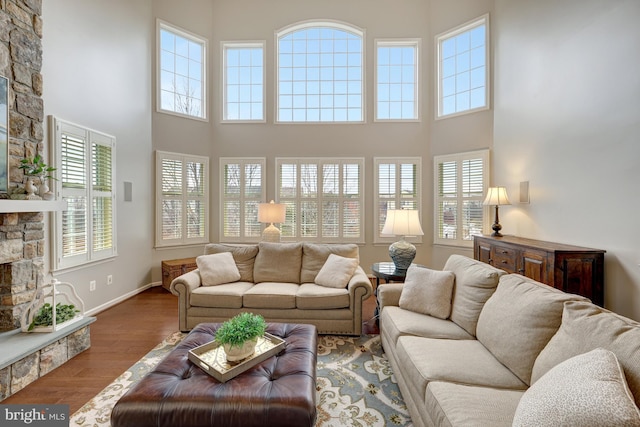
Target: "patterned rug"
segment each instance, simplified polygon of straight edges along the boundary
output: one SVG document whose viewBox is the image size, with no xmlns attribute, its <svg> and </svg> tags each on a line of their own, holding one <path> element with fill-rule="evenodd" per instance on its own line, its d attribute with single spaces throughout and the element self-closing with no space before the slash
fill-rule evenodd
<svg viewBox="0 0 640 427">
<path fill-rule="evenodd" d="M 359 337 L 327 336 L 318 336 L 317 391 L 317 414 L 316 427 L 356 426 L 361 427 L 403 426 L 412 426 L 408 412 L 394 378 L 388 361 L 382 350 L 379 334 Z M 162 342 L 71 416 L 70 426 L 109 427 L 111 410 L 120 397 L 135 383 L 154 367 L 187 335 L 176 331 Z"/>
</svg>

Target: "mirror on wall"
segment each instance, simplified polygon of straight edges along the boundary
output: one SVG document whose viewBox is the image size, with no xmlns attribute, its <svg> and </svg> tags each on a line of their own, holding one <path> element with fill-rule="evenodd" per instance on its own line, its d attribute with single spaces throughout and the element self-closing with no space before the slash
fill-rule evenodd
<svg viewBox="0 0 640 427">
<path fill-rule="evenodd" d="M 7 78 L 0 76 L 0 193 L 8 193 L 8 158 L 9 136 L 9 131 L 8 100 L 9 82 Z"/>
</svg>

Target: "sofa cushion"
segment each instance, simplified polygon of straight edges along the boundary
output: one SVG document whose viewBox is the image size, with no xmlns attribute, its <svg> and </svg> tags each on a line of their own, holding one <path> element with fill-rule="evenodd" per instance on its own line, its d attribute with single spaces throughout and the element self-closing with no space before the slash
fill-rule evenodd
<svg viewBox="0 0 640 427">
<path fill-rule="evenodd" d="M 534 383 L 553 367 L 567 359 L 600 347 L 612 351 L 617 357 L 624 370 L 626 378 L 637 405 L 640 405 L 640 323 L 624 317 L 588 302 L 569 301 L 565 303 L 561 326 L 535 361 L 531 378 Z"/>
<path fill-rule="evenodd" d="M 330 254 L 323 266 L 316 276 L 315 283 L 319 285 L 334 288 L 346 288 L 358 265 L 358 260 L 354 258 L 348 258 L 340 256 L 334 254 Z"/>
<path fill-rule="evenodd" d="M 233 256 L 235 262 L 241 277 L 239 280 L 245 282 L 254 282 L 253 274 L 255 258 L 258 252 L 258 245 L 242 245 L 220 244 L 215 243 L 213 244 L 206 244 L 204 252 L 206 254 L 213 254 L 226 252 L 230 252 Z"/>
<path fill-rule="evenodd" d="M 524 391 L 472 386 L 437 381 L 429 383 L 426 391 L 425 404 L 426 410 L 424 415 L 432 420 L 431 425 L 443 426 L 477 426 L 508 427 L 512 426 L 513 416 Z"/>
<path fill-rule="evenodd" d="M 496 291 L 486 303 L 480 315 L 477 327 L 477 338 L 501 362 L 526 383 L 530 384 L 533 365 L 538 355 L 558 329 L 561 321 L 564 302 L 577 299 L 586 300 L 585 298 L 563 292 L 546 285 L 516 274 L 502 276 Z"/>
<path fill-rule="evenodd" d="M 316 277 L 325 263 L 330 254 L 333 254 L 348 258 L 354 258 L 359 261 L 359 247 L 355 244 L 319 244 L 304 242 L 302 250 L 302 258 L 300 278 L 300 283 L 311 283 L 315 282 Z"/>
<path fill-rule="evenodd" d="M 225 252 L 216 254 L 203 255 L 196 257 L 196 262 L 201 278 L 201 282 L 203 286 L 213 286 L 238 281 L 241 277 L 231 253 Z"/>
<path fill-rule="evenodd" d="M 244 293 L 252 287 L 254 283 L 244 282 L 236 282 L 232 283 L 206 287 L 201 286 L 193 290 L 190 295 L 190 305 L 200 307 L 231 308 L 241 308 L 242 306 Z"/>
<path fill-rule="evenodd" d="M 296 306 L 300 309 L 324 309 L 347 308 L 350 306 L 350 296 L 348 290 L 344 288 L 341 289 L 322 286 L 311 283 L 304 283 L 298 287 L 296 298 Z"/>
<path fill-rule="evenodd" d="M 442 319 L 448 319 L 451 309 L 451 298 L 455 276 L 452 271 L 439 271 L 413 265 L 411 265 L 407 271 L 403 288 L 399 303 L 399 307 L 412 311 L 436 317 Z"/>
<path fill-rule="evenodd" d="M 479 315 L 485 302 L 494 292 L 500 276 L 506 273 L 487 264 L 461 255 L 451 255 L 445 264 L 443 270 L 452 271 L 455 275 L 455 280 L 452 301 L 452 308 L 450 319 L 474 336 Z"/>
<path fill-rule="evenodd" d="M 396 344 L 396 354 L 399 365 L 404 367 L 404 377 L 407 381 L 414 399 L 424 401 L 427 384 L 432 381 L 441 381 L 462 384 L 519 390 L 526 389 L 526 385 L 508 369 L 503 365 L 477 340 L 463 340 L 435 339 L 411 336 L 400 336 Z"/>
<path fill-rule="evenodd" d="M 469 333 L 453 322 L 449 320 L 445 320 L 403 309 L 397 306 L 385 306 L 380 315 L 380 325 L 381 333 L 386 335 L 390 342 L 395 345 L 400 336 L 408 335 L 432 338 L 457 339 L 475 339 Z M 384 285 L 381 289 L 387 286 L 389 285 Z"/>
<path fill-rule="evenodd" d="M 572 357 L 552 368 L 525 392 L 515 412 L 513 425 L 519 427 L 552 427 L 561 425 L 572 426 L 633 426 L 640 427 L 640 412 L 628 388 L 623 371 L 614 353 L 608 350 L 598 348 L 587 353 Z"/>
<path fill-rule="evenodd" d="M 266 282 L 279 282 L 300 284 L 300 273 L 302 254 L 302 243 L 282 243 L 260 242 L 254 265 L 254 279 L 255 283 Z"/>
<path fill-rule="evenodd" d="M 300 285 L 291 283 L 273 282 L 263 282 L 254 285 L 252 288 L 246 291 L 243 297 L 243 306 L 247 308 L 264 308 L 291 309 L 296 308 L 296 295 Z"/>
</svg>

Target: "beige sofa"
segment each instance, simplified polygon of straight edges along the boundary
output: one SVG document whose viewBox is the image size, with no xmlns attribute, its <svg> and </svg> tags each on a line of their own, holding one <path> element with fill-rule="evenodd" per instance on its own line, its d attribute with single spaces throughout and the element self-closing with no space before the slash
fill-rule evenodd
<svg viewBox="0 0 640 427">
<path fill-rule="evenodd" d="M 488 265 L 459 255 L 449 257 L 442 272 L 409 270 L 404 284 L 385 284 L 378 289 L 378 297 L 381 308 L 380 326 L 382 343 L 415 426 L 451 426 L 640 425 L 640 324 L 599 307 L 579 296 L 567 294 L 516 274 L 507 274 Z M 422 304 L 415 304 L 420 295 L 428 297 Z M 428 276 L 431 283 L 419 280 Z"/>
<path fill-rule="evenodd" d="M 314 324 L 320 334 L 337 334 L 360 335 L 362 331 L 362 302 L 373 293 L 372 284 L 359 264 L 359 248 L 354 244 L 272 243 L 262 242 L 254 245 L 238 245 L 210 244 L 205 247 L 205 255 L 210 255 L 231 253 L 237 272 L 239 276 L 230 276 L 214 286 L 204 286 L 200 268 L 173 279 L 170 290 L 179 297 L 179 326 L 181 331 L 188 331 L 201 322 L 222 322 L 244 310 L 263 315 L 266 320 L 275 322 L 304 323 Z M 332 268 L 329 259 L 332 253 L 334 260 L 348 261 L 354 258 L 352 274 L 346 273 L 340 268 Z M 320 272 L 323 284 L 314 283 Z M 205 258 L 197 257 L 199 268 Z M 348 275 L 341 278 L 339 274 Z"/>
</svg>

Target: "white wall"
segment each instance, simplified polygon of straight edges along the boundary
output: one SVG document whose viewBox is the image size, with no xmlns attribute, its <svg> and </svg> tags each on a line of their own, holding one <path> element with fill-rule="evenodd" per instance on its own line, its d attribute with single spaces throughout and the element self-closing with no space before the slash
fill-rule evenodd
<svg viewBox="0 0 640 427">
<path fill-rule="evenodd" d="M 360 250 L 362 265 L 367 270 L 374 261 L 389 260 L 388 245 L 373 245 L 373 156 L 422 156 L 423 162 L 424 188 L 430 188 L 429 123 L 432 87 L 430 83 L 432 72 L 429 60 L 425 56 L 421 72 L 421 107 L 424 121 L 417 123 L 373 123 L 374 99 L 374 38 L 422 38 L 424 55 L 430 51 L 432 42 L 429 18 L 429 2 L 422 0 L 399 0 L 392 2 L 381 0 L 332 0 L 319 2 L 246 0 L 195 1 L 193 7 L 186 8 L 171 0 L 153 1 L 155 16 L 209 38 L 210 56 L 210 91 L 211 107 L 210 132 L 192 120 L 177 118 L 159 113 L 153 114 L 154 148 L 186 151 L 201 155 L 203 147 L 209 150 L 211 165 L 211 241 L 217 241 L 219 236 L 219 158 L 231 156 L 258 156 L 267 158 L 267 200 L 275 198 L 275 182 L 274 159 L 279 156 L 360 156 L 365 158 L 366 243 Z M 274 124 L 275 62 L 275 32 L 285 26 L 309 19 L 330 19 L 343 21 L 365 29 L 366 93 L 366 124 L 296 124 L 292 125 Z M 221 124 L 220 69 L 220 42 L 241 40 L 266 40 L 266 86 L 267 124 Z M 160 280 L 160 260 L 200 254 L 202 247 L 185 250 L 156 250 L 154 255 L 157 265 L 153 273 L 154 280 Z M 430 257 L 431 227 L 426 225 L 423 245 L 419 245 L 416 262 L 427 263 Z M 422 209 L 428 219 L 431 206 L 429 193 L 425 192 Z"/>
<path fill-rule="evenodd" d="M 149 284 L 152 258 L 151 248 L 153 244 L 153 198 L 150 95 L 151 81 L 151 52 L 154 47 L 150 1 L 111 0 L 107 2 L 68 0 L 43 1 L 43 69 L 45 114 L 50 115 L 113 135 L 117 138 L 116 176 L 118 257 L 110 261 L 55 275 L 58 279 L 73 283 L 84 301 L 86 309 L 91 310 Z M 133 202 L 123 202 L 123 181 L 133 182 Z M 89 292 L 89 280 L 97 280 L 97 291 Z M 106 276 L 113 275 L 113 285 L 106 286 Z"/>
<path fill-rule="evenodd" d="M 506 186 L 512 201 L 518 199 L 519 181 L 530 181 L 531 204 L 517 204 L 500 209 L 503 233 L 605 249 L 605 306 L 628 317 L 640 320 L 640 237 L 638 184 L 640 180 L 640 140 L 640 86 L 638 54 L 640 43 L 640 3 L 636 0 L 567 0 L 559 1 L 496 0 L 495 41 L 494 183 Z"/>
</svg>

